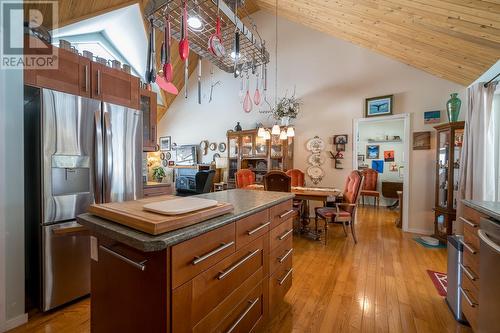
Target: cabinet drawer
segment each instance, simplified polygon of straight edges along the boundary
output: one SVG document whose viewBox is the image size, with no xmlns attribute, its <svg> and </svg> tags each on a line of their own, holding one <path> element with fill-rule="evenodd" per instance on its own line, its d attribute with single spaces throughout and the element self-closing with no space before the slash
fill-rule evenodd
<svg viewBox="0 0 500 333">
<path fill-rule="evenodd" d="M 287 237 L 282 244 L 271 251 L 270 256 L 269 270 L 269 274 L 272 275 L 278 268 L 289 264 L 289 260 L 291 262 L 292 258 L 293 248 L 293 237 Z"/>
<path fill-rule="evenodd" d="M 470 222 L 479 226 L 481 217 L 486 217 L 485 215 L 465 205 L 463 205 L 463 214 L 462 218 L 463 218 Z M 464 225 L 465 227 L 466 222 L 465 222 L 459 218 L 459 219 Z"/>
<path fill-rule="evenodd" d="M 472 231 L 470 227 L 464 225 L 464 242 L 472 246 L 475 250 L 479 251 L 480 247 L 479 237 L 478 237 L 476 229 L 472 229 Z"/>
<path fill-rule="evenodd" d="M 287 238 L 292 238 L 293 236 L 293 219 L 289 218 L 289 219 L 272 230 L 271 229 L 270 236 L 270 249 L 271 251 L 285 242 Z"/>
<path fill-rule="evenodd" d="M 294 215 L 295 213 L 292 208 L 292 200 L 288 200 L 284 202 L 270 208 L 271 228 L 274 228 Z"/>
<path fill-rule="evenodd" d="M 462 265 L 461 272 L 462 281 L 462 285 L 472 285 L 474 289 L 475 293 L 474 293 L 478 298 L 479 284 L 479 276 L 469 267 L 463 264 Z"/>
<path fill-rule="evenodd" d="M 464 244 L 467 244 L 475 253 L 471 252 L 468 248 L 464 246 L 463 257 L 463 265 L 467 267 L 477 276 L 479 276 L 479 252 L 473 247 L 467 243 Z"/>
<path fill-rule="evenodd" d="M 255 275 L 255 279 L 259 281 L 267 274 L 268 256 L 268 251 L 266 237 L 263 236 L 226 258 L 196 277 L 192 280 L 173 291 L 173 314 L 172 323 L 174 332 L 178 332 L 191 331 L 195 325 L 242 285 L 246 280 Z"/>
<path fill-rule="evenodd" d="M 172 194 L 172 186 L 158 186 L 156 187 L 144 187 L 143 191 L 144 197 L 158 196 L 163 195 L 167 195 Z"/>
<path fill-rule="evenodd" d="M 172 289 L 174 289 L 210 267 L 224 258 L 235 252 L 235 225 L 232 223 L 176 245 L 172 246 Z"/>
<path fill-rule="evenodd" d="M 278 309 L 281 302 L 282 302 L 285 295 L 291 287 L 292 283 L 292 271 L 293 273 L 291 258 L 288 263 L 287 261 L 287 265 L 281 266 L 270 276 L 269 283 L 269 309 L 270 317 L 273 317 Z"/>
<path fill-rule="evenodd" d="M 462 294 L 462 301 L 461 299 L 462 310 L 474 331 L 477 332 L 477 317 L 478 309 L 479 305 L 477 300 L 478 295 L 477 292 L 468 279 L 462 280 L 462 285 L 460 291 Z"/>
<path fill-rule="evenodd" d="M 270 223 L 269 218 L 269 212 L 267 209 L 265 210 L 244 218 L 236 222 L 236 248 L 237 250 L 254 240 L 265 234 L 269 231 L 269 227 Z"/>
</svg>

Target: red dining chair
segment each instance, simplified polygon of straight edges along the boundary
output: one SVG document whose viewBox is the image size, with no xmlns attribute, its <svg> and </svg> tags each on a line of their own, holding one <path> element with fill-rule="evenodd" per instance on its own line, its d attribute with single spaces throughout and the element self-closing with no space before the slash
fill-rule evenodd
<svg viewBox="0 0 500 333">
<path fill-rule="evenodd" d="M 343 196 L 343 202 L 335 204 L 335 207 L 320 207 L 315 209 L 315 213 L 316 230 L 318 223 L 318 218 L 325 221 L 324 227 L 325 233 L 325 246 L 327 241 L 327 237 L 328 223 L 342 223 L 343 229 L 347 237 L 346 225 L 350 224 L 352 236 L 356 244 L 357 240 L 355 230 L 355 223 L 357 203 L 363 184 L 364 178 L 360 171 L 355 170 L 351 172 L 346 180 Z"/>
<path fill-rule="evenodd" d="M 236 172 L 235 176 L 236 180 L 236 187 L 239 188 L 244 188 L 255 183 L 255 173 L 252 171 L 248 169 L 240 169 L 240 170 Z"/>
<path fill-rule="evenodd" d="M 302 170 L 298 169 L 291 169 L 286 171 L 286 175 L 287 175 L 292 178 L 291 179 L 291 186 L 294 187 L 304 187 L 305 185 L 305 174 Z M 293 208 L 297 213 L 299 217 L 303 216 L 304 210 L 304 209 L 308 209 L 307 201 L 294 199 L 293 202 Z"/>
<path fill-rule="evenodd" d="M 367 168 L 362 171 L 362 175 L 364 176 L 364 180 L 363 187 L 360 194 L 362 198 L 362 204 L 365 204 L 364 200 L 366 196 L 374 198 L 374 205 L 379 206 L 380 197 L 380 193 L 377 189 L 378 173 L 377 171 L 373 169 Z"/>
</svg>

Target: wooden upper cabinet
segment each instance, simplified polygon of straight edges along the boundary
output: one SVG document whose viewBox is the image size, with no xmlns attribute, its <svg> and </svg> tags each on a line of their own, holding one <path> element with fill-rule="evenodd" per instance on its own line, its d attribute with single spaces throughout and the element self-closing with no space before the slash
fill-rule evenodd
<svg viewBox="0 0 500 333">
<path fill-rule="evenodd" d="M 156 93 L 145 89 L 140 89 L 140 109 L 143 114 L 143 151 L 156 151 L 156 143 L 157 139 L 156 135 L 157 131 L 157 97 Z"/>
<path fill-rule="evenodd" d="M 126 73 L 120 70 L 114 69 L 98 63 L 92 62 L 91 69 L 92 92 L 91 97 L 97 99 L 102 99 L 103 101 L 128 107 L 135 109 L 139 109 L 139 78 Z"/>
</svg>

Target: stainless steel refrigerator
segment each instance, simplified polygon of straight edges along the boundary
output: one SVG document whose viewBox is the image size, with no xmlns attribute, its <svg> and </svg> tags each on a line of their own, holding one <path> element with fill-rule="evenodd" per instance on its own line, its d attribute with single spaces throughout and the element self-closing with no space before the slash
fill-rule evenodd
<svg viewBox="0 0 500 333">
<path fill-rule="evenodd" d="M 37 307 L 46 311 L 90 293 L 90 249 L 88 232 L 74 220 L 76 216 L 87 211 L 89 204 L 130 200 L 142 198 L 142 117 L 140 111 L 91 99 L 50 90 L 25 86 L 24 106 L 25 132 L 25 163 L 26 275 L 27 307 Z"/>
</svg>

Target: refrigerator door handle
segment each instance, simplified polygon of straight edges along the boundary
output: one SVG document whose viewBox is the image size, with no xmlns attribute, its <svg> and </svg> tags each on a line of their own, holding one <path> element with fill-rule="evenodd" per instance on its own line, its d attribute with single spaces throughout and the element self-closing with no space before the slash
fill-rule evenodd
<svg viewBox="0 0 500 333">
<path fill-rule="evenodd" d="M 94 183 L 95 201 L 97 203 L 103 203 L 103 145 L 102 128 L 101 115 L 101 111 L 99 111 L 94 113 L 95 127 L 95 150 L 96 154 L 95 159 L 95 178 L 94 176 L 95 185 Z"/>
<path fill-rule="evenodd" d="M 110 116 L 108 111 L 103 111 L 104 119 L 104 151 L 103 158 L 104 162 L 103 191 L 103 202 L 111 202 L 111 197 L 110 188 L 108 188 L 110 183 L 111 175 L 113 168 L 112 164 L 113 158 L 113 154 L 112 147 L 110 150 L 111 144 L 111 138 L 112 134 L 111 131 L 111 127 Z"/>
</svg>

